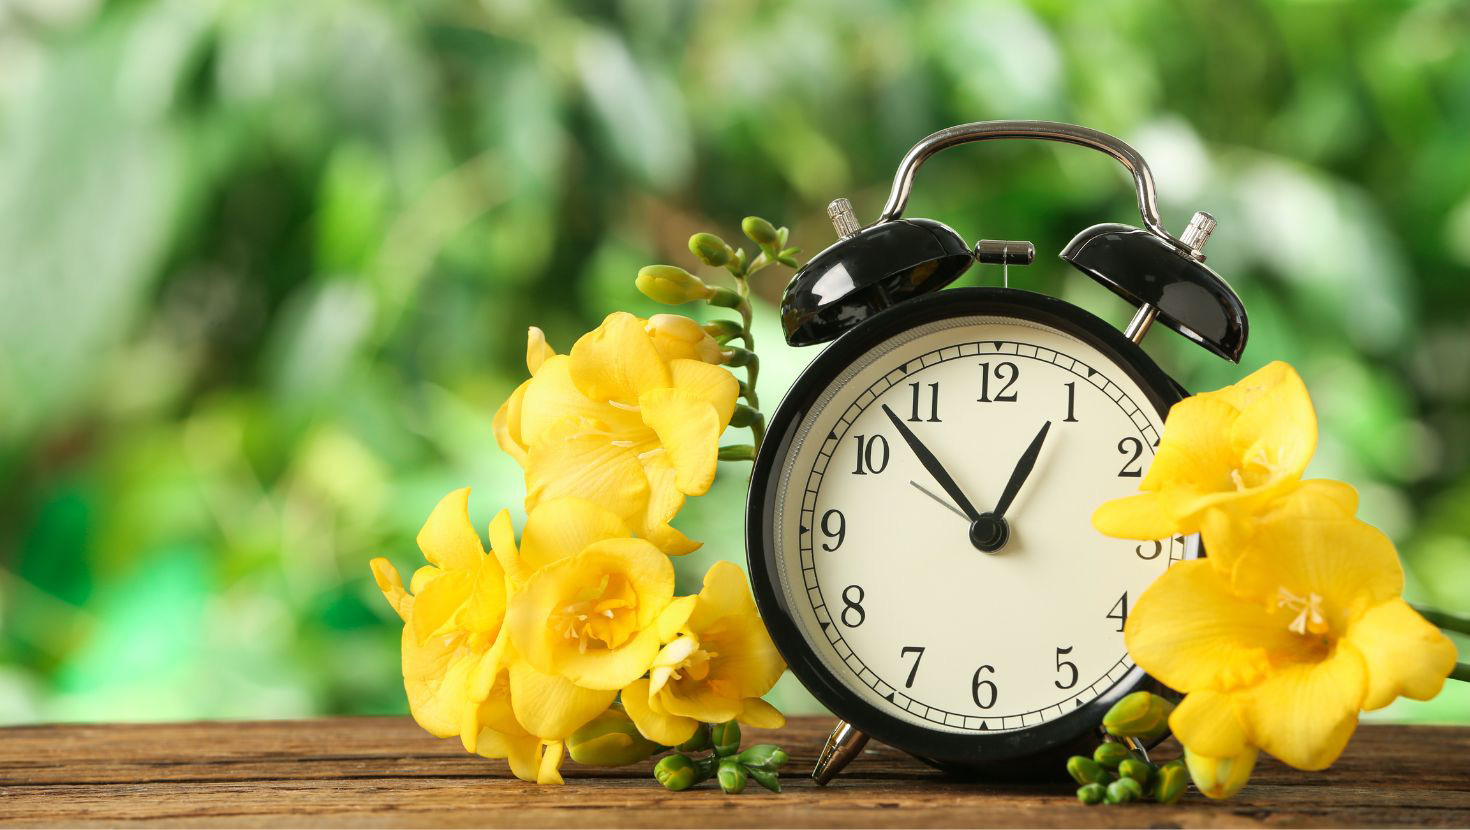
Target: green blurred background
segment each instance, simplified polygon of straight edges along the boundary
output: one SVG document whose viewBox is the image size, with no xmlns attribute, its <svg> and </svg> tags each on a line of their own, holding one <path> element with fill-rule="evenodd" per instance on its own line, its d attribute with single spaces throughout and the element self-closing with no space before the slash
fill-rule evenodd
<svg viewBox="0 0 1470 830">
<path fill-rule="evenodd" d="M 923 135 L 956 122 L 1036 117 L 1086 123 L 1132 141 L 1155 166 L 1166 224 L 1177 233 L 1195 208 L 1220 218 L 1209 256 L 1248 304 L 1253 330 L 1243 368 L 1226 364 L 1159 328 L 1146 347 L 1190 388 L 1218 387 L 1277 357 L 1298 365 L 1317 400 L 1324 434 L 1313 472 L 1358 484 L 1365 515 L 1401 544 L 1413 599 L 1470 612 L 1470 6 L 1463 2 L 1013 2 L 565 0 L 407 3 L 388 0 L 0 0 L 0 721 L 170 719 L 403 711 L 395 619 L 369 579 L 368 558 L 386 553 L 403 569 L 418 561 L 413 536 L 438 497 L 468 483 L 477 525 L 523 498 L 518 468 L 494 446 L 489 418 L 522 375 L 525 326 L 538 323 L 561 350 L 610 310 L 655 311 L 631 286 L 637 267 L 655 261 L 692 265 L 683 241 L 706 228 L 734 239 L 747 212 L 788 224 L 809 256 L 832 239 L 823 206 L 842 194 L 871 222 L 902 152 Z M 1073 147 L 989 143 L 951 151 L 924 166 L 909 210 L 978 237 L 1033 239 L 1039 264 L 1010 273 L 1011 283 L 1064 296 L 1121 325 L 1132 310 L 1053 257 L 1075 231 L 1100 220 L 1136 221 L 1129 181 L 1112 160 Z M 713 558 L 739 558 L 744 465 L 724 465 L 718 485 L 678 521 L 707 548 L 679 563 L 686 589 Z M 763 398 L 771 402 L 814 353 L 782 346 L 772 310 L 789 271 L 773 268 L 758 279 Z M 1430 704 L 1396 704 L 1388 718 L 1470 721 L 1470 693 L 1454 687 Z M 776 701 L 798 712 L 813 705 L 788 678 Z M 969 285 L 1001 280 L 989 266 L 964 277 Z"/>
</svg>

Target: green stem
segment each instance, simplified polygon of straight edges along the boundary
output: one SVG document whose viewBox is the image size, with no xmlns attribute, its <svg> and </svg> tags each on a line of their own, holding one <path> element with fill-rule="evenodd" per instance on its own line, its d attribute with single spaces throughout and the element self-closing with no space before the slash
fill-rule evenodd
<svg viewBox="0 0 1470 830">
<path fill-rule="evenodd" d="M 1449 675 L 1450 679 L 1458 680 L 1462 682 L 1470 682 L 1470 664 L 1462 663 L 1457 663 Z"/>
<path fill-rule="evenodd" d="M 1431 623 L 1443 629 L 1470 636 L 1470 616 L 1461 615 L 1415 605 L 1414 609 Z"/>
<path fill-rule="evenodd" d="M 745 398 L 752 409 L 759 410 L 759 402 L 756 385 L 759 373 L 759 360 L 755 353 L 755 346 L 752 329 L 753 314 L 749 299 L 750 291 L 747 273 L 735 274 L 736 289 L 742 300 L 737 309 L 741 315 L 742 325 L 742 337 L 746 349 L 752 353 L 752 357 L 746 368 L 747 376 Z M 764 437 L 765 430 L 764 417 L 760 415 L 751 426 L 754 449 L 759 450 Z"/>
</svg>

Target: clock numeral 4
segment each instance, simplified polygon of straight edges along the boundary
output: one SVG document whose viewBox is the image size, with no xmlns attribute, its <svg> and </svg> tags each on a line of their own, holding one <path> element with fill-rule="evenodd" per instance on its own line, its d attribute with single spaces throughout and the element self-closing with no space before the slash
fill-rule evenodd
<svg viewBox="0 0 1470 830">
<path fill-rule="evenodd" d="M 1079 672 L 1075 663 L 1061 659 L 1072 652 L 1073 647 L 1056 647 L 1056 668 L 1059 673 L 1065 670 L 1070 672 L 1070 680 L 1064 683 L 1060 680 L 1054 681 L 1054 685 L 1059 689 L 1065 690 L 1073 688 L 1077 684 L 1079 677 Z"/>
<path fill-rule="evenodd" d="M 846 587 L 843 591 L 841 596 L 845 606 L 839 616 L 842 623 L 849 628 L 859 627 L 866 620 L 866 613 L 861 604 L 865 597 L 865 591 L 861 586 L 854 584 Z"/>
<path fill-rule="evenodd" d="M 854 437 L 857 443 L 856 464 L 853 475 L 879 474 L 885 470 L 890 458 L 890 451 L 888 443 L 885 437 L 881 435 L 868 436 L 859 434 Z"/>
<path fill-rule="evenodd" d="M 1114 619 L 1118 620 L 1118 632 L 1124 631 L 1128 614 L 1128 595 L 1126 590 L 1114 605 L 1106 616 L 1107 619 Z"/>
<path fill-rule="evenodd" d="M 912 406 L 911 415 L 907 420 L 911 422 L 918 422 L 922 420 L 921 415 L 921 384 L 917 382 L 908 384 L 912 391 Z M 928 422 L 941 422 L 938 413 L 939 384 L 935 383 L 928 384 L 929 392 L 929 413 Z"/>
<path fill-rule="evenodd" d="M 908 674 L 904 685 L 906 689 L 912 688 L 923 656 L 925 651 L 925 647 L 906 646 L 901 648 L 900 653 L 901 659 L 913 654 L 915 655 L 915 660 Z"/>
<path fill-rule="evenodd" d="M 824 542 L 821 549 L 829 552 L 837 550 L 842 544 L 845 539 L 845 532 L 846 524 L 844 515 L 838 510 L 832 508 L 823 514 L 820 525 L 821 530 L 825 536 L 836 541 L 830 543 Z"/>
<path fill-rule="evenodd" d="M 993 371 L 994 379 L 999 388 L 992 399 L 991 394 L 992 367 L 990 363 L 981 363 L 982 379 L 982 387 L 980 397 L 976 400 L 983 403 L 996 402 L 1017 402 L 1017 393 L 1009 391 L 1019 376 L 1019 369 L 1015 363 L 1007 361 L 996 364 Z"/>
<path fill-rule="evenodd" d="M 1138 463 L 1143 451 L 1143 443 L 1138 437 L 1129 436 L 1120 440 L 1117 446 L 1118 450 L 1124 456 L 1132 455 L 1125 463 L 1118 473 L 1118 477 L 1142 477 L 1142 466 Z"/>
<path fill-rule="evenodd" d="M 982 679 L 982 674 L 987 673 L 994 674 L 995 670 L 993 666 L 983 665 L 976 670 L 972 680 L 972 698 L 978 708 L 989 709 L 995 705 L 998 695 L 998 689 L 993 681 L 986 679 Z"/>
</svg>

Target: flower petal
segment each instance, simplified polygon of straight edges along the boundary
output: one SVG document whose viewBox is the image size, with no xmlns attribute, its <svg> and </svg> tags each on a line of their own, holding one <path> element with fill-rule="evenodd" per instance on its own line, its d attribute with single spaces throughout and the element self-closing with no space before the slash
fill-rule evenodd
<svg viewBox="0 0 1470 830">
<path fill-rule="evenodd" d="M 1308 392 L 1301 378 L 1289 364 L 1276 360 L 1232 386 L 1225 396 L 1234 401 L 1241 414 L 1229 433 L 1233 454 L 1244 462 L 1243 471 L 1249 479 L 1252 467 L 1259 468 L 1259 475 L 1273 477 L 1299 477 L 1314 453 L 1318 433 L 1317 420 Z"/>
<path fill-rule="evenodd" d="M 1201 689 L 1188 694 L 1174 710 L 1169 719 L 1169 728 L 1183 745 L 1200 754 L 1217 758 L 1232 757 L 1244 752 L 1248 744 L 1248 738 L 1234 707 L 1230 694 L 1210 689 Z"/>
<path fill-rule="evenodd" d="M 1367 670 L 1357 649 L 1338 647 L 1326 660 L 1293 664 L 1278 668 L 1258 686 L 1238 692 L 1234 696 L 1240 716 L 1251 742 L 1290 766 L 1305 770 L 1325 769 L 1340 755 L 1356 727 L 1359 711 L 1367 689 Z"/>
<path fill-rule="evenodd" d="M 422 592 L 415 596 L 411 611 L 412 623 L 420 644 L 440 633 L 469 600 L 475 584 L 476 571 L 457 570 L 447 572 L 427 585 Z"/>
<path fill-rule="evenodd" d="M 649 498 L 645 514 L 638 528 L 638 535 L 648 540 L 669 555 L 684 555 L 698 549 L 702 544 L 689 538 L 667 523 L 680 511 L 686 497 L 678 486 L 676 472 L 667 452 L 659 448 L 642 454 L 640 458 L 649 487 Z"/>
<path fill-rule="evenodd" d="M 680 715 L 708 723 L 721 723 L 737 718 L 745 708 L 743 699 L 727 697 L 716 692 L 706 684 L 676 681 L 669 684 L 658 693 L 658 700 L 664 710 L 673 715 Z"/>
<path fill-rule="evenodd" d="M 1185 748 L 1185 760 L 1192 779 L 1201 793 L 1212 799 L 1223 799 L 1231 797 L 1240 791 L 1248 781 L 1259 755 L 1259 749 L 1249 745 L 1242 753 L 1232 757 L 1218 757 L 1201 755 Z"/>
<path fill-rule="evenodd" d="M 471 677 L 478 663 L 478 655 L 465 648 L 463 636 L 431 637 L 420 644 L 415 636 L 413 624 L 405 625 L 402 641 L 402 667 L 406 695 L 411 713 L 420 726 L 437 737 L 451 737 L 459 734 L 465 709 L 474 706 L 470 698 Z"/>
<path fill-rule="evenodd" d="M 637 412 L 628 407 L 618 408 L 605 401 L 587 398 L 572 380 L 570 356 L 554 356 L 546 360 L 532 379 L 526 382 L 519 410 L 519 443 L 529 447 L 539 439 L 544 430 L 569 417 L 579 417 L 597 425 L 597 429 L 614 434 L 621 438 L 630 438 L 629 433 L 646 433 Z"/>
<path fill-rule="evenodd" d="M 697 606 L 689 621 L 689 627 L 699 635 L 704 647 L 718 655 L 711 661 L 708 683 L 731 697 L 748 698 L 759 697 L 769 692 L 785 670 L 786 665 L 761 621 L 743 571 L 731 562 L 717 562 L 707 573 Z"/>
<path fill-rule="evenodd" d="M 587 689 L 558 676 L 540 672 L 524 661 L 511 662 L 509 670 L 511 699 L 516 719 L 525 730 L 546 740 L 563 739 L 608 708 L 616 697 L 616 690 L 608 691 Z"/>
<path fill-rule="evenodd" d="M 670 365 L 673 387 L 714 405 L 721 428 L 727 426 L 732 416 L 739 392 L 739 384 L 734 375 L 724 368 L 695 360 L 681 360 L 673 360 Z"/>
<path fill-rule="evenodd" d="M 1164 430 L 1156 455 L 1140 485 L 1141 490 L 1154 492 L 1179 485 L 1197 485 L 1209 491 L 1230 491 L 1236 489 L 1231 474 L 1235 463 L 1227 438 L 1239 414 L 1235 407 L 1221 400 L 1205 395 L 1196 395 L 1174 404 L 1167 416 Z"/>
<path fill-rule="evenodd" d="M 742 724 L 756 728 L 767 729 L 775 729 L 784 727 L 786 723 L 786 717 L 771 704 L 758 697 L 751 697 L 744 700 L 744 709 L 737 718 Z"/>
<path fill-rule="evenodd" d="M 508 454 L 519 464 L 524 467 L 527 454 L 527 446 L 521 434 L 522 407 L 526 390 L 530 382 L 526 381 L 519 385 L 510 396 L 498 409 L 492 420 L 492 431 L 500 448 Z"/>
<path fill-rule="evenodd" d="M 1458 658 L 1456 646 L 1435 626 L 1427 621 L 1402 600 L 1395 598 L 1371 608 L 1348 628 L 1343 639 L 1360 653 L 1368 670 L 1368 688 L 1362 708 L 1371 711 L 1387 705 L 1400 695 L 1418 700 L 1429 700 L 1438 694 Z"/>
<path fill-rule="evenodd" d="M 650 706 L 649 679 L 641 678 L 634 681 L 622 690 L 621 699 L 625 710 L 643 736 L 651 741 L 668 746 L 677 746 L 692 737 L 698 726 L 698 721 L 692 718 L 668 714 Z"/>
<path fill-rule="evenodd" d="M 523 583 L 530 574 L 521 561 L 515 539 L 514 530 L 509 511 L 503 509 L 492 520 L 489 530 L 491 547 L 496 559 L 513 584 Z"/>
<path fill-rule="evenodd" d="M 551 562 L 574 555 L 592 543 L 605 539 L 630 537 L 628 527 L 618 515 L 589 500 L 572 497 L 564 497 L 541 502 L 529 514 L 521 537 L 520 554 L 525 566 L 533 570 Z"/>
<path fill-rule="evenodd" d="M 417 537 L 418 545 L 429 562 L 446 569 L 470 569 L 476 566 L 479 560 L 485 553 L 481 540 L 470 521 L 468 510 L 469 488 L 462 488 L 445 496 L 434 508 Z"/>
<path fill-rule="evenodd" d="M 535 376 L 542 365 L 549 359 L 556 356 L 556 352 L 548 343 L 544 333 L 540 328 L 533 326 L 528 328 L 527 340 L 526 361 L 527 368 L 531 375 Z"/>
<path fill-rule="evenodd" d="M 544 431 L 532 447 L 525 470 L 528 509 L 533 510 L 538 504 L 565 496 L 587 499 L 615 512 L 631 522 L 641 520 L 644 515 L 649 496 L 649 485 L 635 447 L 622 446 L 585 419 L 567 418 Z"/>
<path fill-rule="evenodd" d="M 559 771 L 564 755 L 565 744 L 562 740 L 546 744 L 541 760 L 536 780 L 539 785 L 562 785 L 564 781 Z"/>
<path fill-rule="evenodd" d="M 1094 528 L 1105 535 L 1120 538 L 1148 540 L 1167 538 L 1177 532 L 1177 523 L 1166 506 L 1169 502 L 1165 497 L 1155 493 L 1143 493 L 1138 495 L 1115 499 L 1104 503 L 1095 510 L 1091 520 Z"/>
<path fill-rule="evenodd" d="M 400 618 L 406 621 L 408 617 L 408 596 L 402 584 L 401 577 L 389 561 L 383 557 L 377 557 L 371 560 L 370 565 L 376 584 L 394 610 L 399 614 Z"/>
<path fill-rule="evenodd" d="M 627 405 L 637 404 L 639 395 L 647 390 L 671 386 L 670 373 L 638 318 L 625 312 L 615 312 L 608 315 L 597 329 L 582 336 L 571 349 L 571 376 L 578 389 L 589 399 L 599 402 L 614 401 Z"/>
<path fill-rule="evenodd" d="M 670 388 L 645 391 L 638 399 L 643 421 L 657 436 L 675 471 L 677 489 L 688 495 L 703 495 L 713 482 L 717 466 L 719 437 L 723 428 L 713 405 L 687 392 Z"/>
<path fill-rule="evenodd" d="M 656 623 L 656 629 L 661 642 L 668 643 L 675 639 L 686 624 L 698 601 L 697 596 L 687 596 L 674 598 L 660 615 Z"/>
</svg>

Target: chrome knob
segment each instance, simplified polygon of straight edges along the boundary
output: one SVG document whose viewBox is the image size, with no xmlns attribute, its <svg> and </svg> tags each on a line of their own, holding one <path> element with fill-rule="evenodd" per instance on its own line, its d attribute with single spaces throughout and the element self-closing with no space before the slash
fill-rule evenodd
<svg viewBox="0 0 1470 830">
<path fill-rule="evenodd" d="M 839 239 L 845 239 L 857 234 L 861 227 L 850 203 L 846 198 L 837 198 L 828 205 L 828 213 Z"/>
<path fill-rule="evenodd" d="M 1197 255 L 1202 254 L 1203 249 L 1209 238 L 1217 226 L 1217 221 L 1210 213 L 1199 211 L 1194 213 L 1185 229 L 1178 239 Z"/>
</svg>

